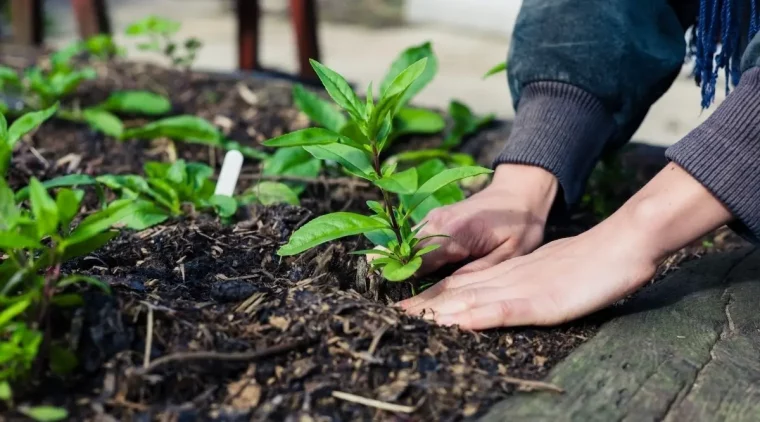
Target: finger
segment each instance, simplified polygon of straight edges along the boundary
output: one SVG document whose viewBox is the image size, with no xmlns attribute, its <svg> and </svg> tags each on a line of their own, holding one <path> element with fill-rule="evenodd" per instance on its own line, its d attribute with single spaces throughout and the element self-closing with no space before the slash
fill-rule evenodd
<svg viewBox="0 0 760 422">
<path fill-rule="evenodd" d="M 439 248 L 429 253 L 422 256 L 423 262 L 420 268 L 417 272 L 418 275 L 424 275 L 434 271 L 446 264 L 461 261 L 469 256 L 469 251 L 460 244 L 451 238 L 432 238 L 420 243 L 419 248 L 432 244 L 440 244 Z"/>
<path fill-rule="evenodd" d="M 512 297 L 516 296 L 514 289 L 506 289 L 492 285 L 488 287 L 463 288 L 444 292 L 436 297 L 420 304 L 409 311 L 419 313 L 424 312 L 436 314 L 452 314 L 462 312 L 467 310 Z"/>
<path fill-rule="evenodd" d="M 420 307 L 426 302 L 435 298 L 445 292 L 475 283 L 489 280 L 498 275 L 498 270 L 492 267 L 488 270 L 447 277 L 424 291 L 418 295 L 400 302 L 397 304 L 413 314 L 422 309 L 413 309 Z"/>
<path fill-rule="evenodd" d="M 532 325 L 551 325 L 562 322 L 554 317 L 550 308 L 543 309 L 536 300 L 527 298 L 513 298 L 475 307 L 457 313 L 434 315 L 435 322 L 442 325 L 457 325 L 464 329 L 477 330 L 483 330 L 491 328 Z"/>
<path fill-rule="evenodd" d="M 499 264 L 509 259 L 519 255 L 513 243 L 508 241 L 502 244 L 487 255 L 468 264 L 453 273 L 454 276 L 466 274 L 486 270 Z"/>
</svg>

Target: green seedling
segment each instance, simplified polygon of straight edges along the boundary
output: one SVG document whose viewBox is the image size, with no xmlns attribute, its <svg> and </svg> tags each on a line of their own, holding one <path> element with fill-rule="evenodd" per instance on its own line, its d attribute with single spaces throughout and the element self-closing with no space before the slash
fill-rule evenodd
<svg viewBox="0 0 760 422">
<path fill-rule="evenodd" d="M 395 118 L 404 103 L 419 84 L 418 79 L 427 73 L 427 58 L 423 58 L 397 70 L 393 79 L 385 84 L 376 101 L 370 88 L 366 101 L 361 101 L 341 75 L 313 60 L 311 64 L 331 98 L 345 111 L 356 131 L 349 134 L 325 128 L 307 128 L 268 140 L 263 144 L 273 147 L 301 147 L 319 160 L 329 160 L 339 163 L 345 171 L 374 184 L 382 194 L 383 203 L 371 201 L 367 203 L 372 215 L 344 212 L 323 215 L 309 222 L 292 234 L 287 243 L 277 251 L 282 256 L 295 255 L 326 242 L 348 236 L 364 234 L 383 248 L 353 252 L 357 254 L 380 255 L 371 262 L 372 267 L 381 271 L 384 278 L 390 281 L 401 281 L 412 277 L 421 264 L 423 255 L 436 249 L 438 245 L 421 243 L 428 238 L 418 236 L 421 226 L 412 229 L 411 215 L 423 202 L 442 189 L 462 179 L 492 172 L 484 167 L 470 166 L 445 169 L 421 184 L 415 167 L 397 173 L 395 165 L 385 166 L 381 164 L 380 155 L 388 145 Z M 392 194 L 409 196 L 405 205 L 392 200 Z"/>
<path fill-rule="evenodd" d="M 26 113 L 14 121 L 9 128 L 4 115 L 0 112 L 0 177 L 4 178 L 10 165 L 13 150 L 15 146 L 23 136 L 38 128 L 41 124 L 52 116 L 57 111 L 57 105 L 54 105 L 49 108 L 41 111 Z"/>
<path fill-rule="evenodd" d="M 127 28 L 125 32 L 128 36 L 141 39 L 141 42 L 136 47 L 143 51 L 155 52 L 164 55 L 171 65 L 188 70 L 192 67 L 198 52 L 202 45 L 200 41 L 196 38 L 189 38 L 181 42 L 174 39 L 181 27 L 180 23 L 172 20 L 156 16 L 149 16 L 131 24 Z"/>
<path fill-rule="evenodd" d="M 62 274 L 61 267 L 67 260 L 88 254 L 102 246 L 118 234 L 112 227 L 139 210 L 139 205 L 130 200 L 117 201 L 102 210 L 81 219 L 80 210 L 84 191 L 61 189 L 53 199 L 38 180 L 32 179 L 27 190 L 29 194 L 28 209 L 15 201 L 14 194 L 0 177 L 0 252 L 3 258 L 0 268 L 0 365 L 0 397 L 9 407 L 13 408 L 13 387 L 25 382 L 31 370 L 45 364 L 54 372 L 62 375 L 73 369 L 77 363 L 73 353 L 50 338 L 49 317 L 51 308 L 82 305 L 82 299 L 78 294 L 65 292 L 66 287 L 80 283 L 91 284 L 108 292 L 108 287 L 97 279 L 88 276 Z M 20 412 L 39 420 L 54 420 L 53 416 L 67 417 L 65 411 L 50 407 L 26 408 L 16 409 Z M 80 219 L 78 225 L 71 224 Z"/>
</svg>

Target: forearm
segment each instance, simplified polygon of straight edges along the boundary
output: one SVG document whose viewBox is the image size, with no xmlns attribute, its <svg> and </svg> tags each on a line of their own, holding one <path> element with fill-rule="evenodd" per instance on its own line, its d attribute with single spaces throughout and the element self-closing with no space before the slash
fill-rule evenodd
<svg viewBox="0 0 760 422">
<path fill-rule="evenodd" d="M 609 241 L 625 243 L 630 247 L 632 256 L 638 256 L 652 263 L 656 264 L 674 252 L 733 219 L 731 212 L 707 189 L 703 185 L 677 164 L 671 163 L 664 169 L 612 216 L 599 225 L 599 230 L 609 230 Z"/>
</svg>

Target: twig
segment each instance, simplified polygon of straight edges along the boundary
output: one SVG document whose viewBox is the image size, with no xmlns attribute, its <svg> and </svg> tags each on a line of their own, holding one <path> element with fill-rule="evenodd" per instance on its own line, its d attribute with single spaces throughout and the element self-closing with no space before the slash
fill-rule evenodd
<svg viewBox="0 0 760 422">
<path fill-rule="evenodd" d="M 509 376 L 501 376 L 501 379 L 507 383 L 514 384 L 532 391 L 533 390 L 541 390 L 550 391 L 558 393 L 564 393 L 563 389 L 553 384 L 539 381 L 535 381 L 522 379 Z"/>
<path fill-rule="evenodd" d="M 185 352 L 181 352 L 170 355 L 164 356 L 155 360 L 147 366 L 136 370 L 135 374 L 140 375 L 144 375 L 153 371 L 160 367 L 173 362 L 197 360 L 245 361 L 253 361 L 286 352 L 306 346 L 315 342 L 317 340 L 312 338 L 308 338 L 293 342 L 276 345 L 262 350 L 247 352 L 227 353 L 211 351 Z"/>
<path fill-rule="evenodd" d="M 367 351 L 370 356 L 374 356 L 377 347 L 382 337 L 385 333 L 391 326 L 386 324 L 381 327 L 374 335 L 371 343 Z"/>
<path fill-rule="evenodd" d="M 349 177 L 338 177 L 330 178 L 324 177 L 312 178 L 295 176 L 281 175 L 264 175 L 256 174 L 254 175 L 241 175 L 239 179 L 246 180 L 282 181 L 291 182 L 295 182 L 311 184 L 336 185 L 343 185 L 357 187 L 370 187 L 369 183 Z"/>
<path fill-rule="evenodd" d="M 153 332 L 154 319 L 153 312 L 153 307 L 149 305 L 148 306 L 147 326 L 146 339 L 145 351 L 144 353 L 143 368 L 148 368 L 150 365 L 150 354 L 152 348 Z"/>
<path fill-rule="evenodd" d="M 332 396 L 338 399 L 360 404 L 370 407 L 393 412 L 405 413 L 409 414 L 415 412 L 416 408 L 412 406 L 400 405 L 389 403 L 367 398 L 352 394 L 339 391 L 333 391 Z"/>
</svg>

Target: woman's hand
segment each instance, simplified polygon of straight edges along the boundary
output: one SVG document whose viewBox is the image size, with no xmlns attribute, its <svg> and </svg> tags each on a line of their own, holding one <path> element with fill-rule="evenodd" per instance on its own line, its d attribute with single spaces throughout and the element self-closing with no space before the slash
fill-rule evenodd
<svg viewBox="0 0 760 422">
<path fill-rule="evenodd" d="M 652 277 L 658 263 L 670 253 L 729 221 L 732 217 L 729 211 L 706 189 L 680 167 L 672 163 L 610 218 L 584 234 L 550 243 L 531 254 L 504 262 L 487 269 L 449 277 L 418 296 L 399 303 L 411 314 L 420 315 L 423 311 L 441 324 L 461 326 L 470 329 L 484 329 L 504 326 L 527 325 L 553 325 L 577 318 L 609 305 L 631 293 L 644 284 Z"/>
<path fill-rule="evenodd" d="M 460 274 L 488 268 L 510 258 L 531 252 L 542 243 L 546 220 L 556 195 L 558 183 L 552 174 L 538 167 L 519 165 L 504 164 L 497 167 L 492 183 L 482 191 L 461 202 L 434 210 L 427 216 L 425 225 L 420 236 L 443 234 L 451 237 L 432 239 L 428 242 L 442 245 L 439 249 L 425 256 L 421 274 L 432 271 L 448 263 L 455 263 L 471 257 L 477 259 L 456 272 Z"/>
</svg>

